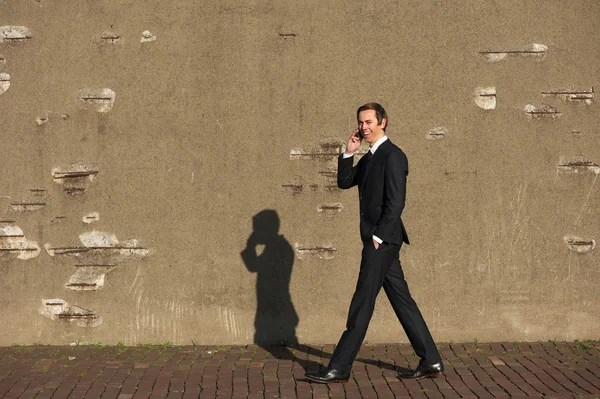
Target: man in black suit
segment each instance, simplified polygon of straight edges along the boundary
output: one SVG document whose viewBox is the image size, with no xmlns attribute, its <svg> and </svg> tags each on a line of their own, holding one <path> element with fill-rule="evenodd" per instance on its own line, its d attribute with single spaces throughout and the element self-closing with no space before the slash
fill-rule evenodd
<svg viewBox="0 0 600 399">
<path fill-rule="evenodd" d="M 419 309 L 410 294 L 399 260 L 399 253 L 402 243 L 410 244 L 401 217 L 405 203 L 408 162 L 405 153 L 390 141 L 384 133 L 389 119 L 383 107 L 376 103 L 367 103 L 357 110 L 358 127 L 349 138 L 345 153 L 340 155 L 338 162 L 338 186 L 344 190 L 358 185 L 360 210 L 360 233 L 363 244 L 362 257 L 357 285 L 351 303 L 346 328 L 327 367 L 315 372 L 306 373 L 306 377 L 319 383 L 345 382 L 349 379 L 352 364 L 365 337 L 379 291 L 383 288 L 415 352 L 421 359 L 416 370 L 399 377 L 416 379 L 441 374 L 444 368 L 437 348 Z M 362 139 L 370 145 L 369 152 L 359 160 L 357 165 L 353 167 L 353 154 L 359 149 Z"/>
</svg>

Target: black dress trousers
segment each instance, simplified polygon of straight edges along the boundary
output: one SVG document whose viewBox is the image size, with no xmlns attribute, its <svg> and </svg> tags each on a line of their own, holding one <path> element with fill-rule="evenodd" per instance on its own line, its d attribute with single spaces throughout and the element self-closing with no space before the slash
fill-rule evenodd
<svg viewBox="0 0 600 399">
<path fill-rule="evenodd" d="M 355 291 L 350 306 L 346 327 L 330 361 L 329 368 L 345 371 L 350 370 L 366 334 L 374 309 L 376 299 L 382 286 L 416 354 L 421 358 L 421 362 L 428 365 L 438 363 L 441 359 L 438 350 L 420 311 L 410 294 L 399 259 L 400 245 L 389 243 L 382 244 L 376 250 L 372 241 L 363 242 L 362 257 L 359 276 Z"/>
</svg>

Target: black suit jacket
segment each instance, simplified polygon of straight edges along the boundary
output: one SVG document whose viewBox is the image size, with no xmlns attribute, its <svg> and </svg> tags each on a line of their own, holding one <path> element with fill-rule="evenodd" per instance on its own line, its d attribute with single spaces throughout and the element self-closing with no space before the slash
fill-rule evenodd
<svg viewBox="0 0 600 399">
<path fill-rule="evenodd" d="M 406 183 L 408 172 L 408 161 L 405 153 L 388 139 L 379 146 L 375 153 L 368 161 L 365 155 L 359 161 L 357 165 L 353 166 L 354 157 L 344 158 L 341 154 L 338 160 L 338 188 L 347 189 L 357 185 L 359 191 L 360 213 L 360 231 L 362 242 L 371 241 L 373 234 L 385 242 L 392 243 L 399 245 L 403 242 L 409 245 L 409 239 L 401 219 L 401 215 L 405 205 L 406 189 Z"/>
</svg>

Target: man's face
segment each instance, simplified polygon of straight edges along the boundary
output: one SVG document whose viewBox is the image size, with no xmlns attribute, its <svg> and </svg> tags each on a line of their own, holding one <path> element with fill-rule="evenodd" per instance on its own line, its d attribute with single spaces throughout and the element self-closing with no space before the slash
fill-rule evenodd
<svg viewBox="0 0 600 399">
<path fill-rule="evenodd" d="M 371 145 L 372 145 L 385 135 L 383 128 L 386 126 L 387 120 L 383 118 L 381 124 L 378 124 L 377 118 L 375 110 L 364 110 L 359 113 L 358 118 L 358 128 L 364 140 Z"/>
</svg>

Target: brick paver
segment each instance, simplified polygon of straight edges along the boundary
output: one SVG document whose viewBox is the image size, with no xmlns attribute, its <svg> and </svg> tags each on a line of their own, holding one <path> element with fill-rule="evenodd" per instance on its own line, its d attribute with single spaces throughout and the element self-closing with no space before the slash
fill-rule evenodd
<svg viewBox="0 0 600 399">
<path fill-rule="evenodd" d="M 413 381 L 397 379 L 397 373 L 417 366 L 418 361 L 410 346 L 394 344 L 363 345 L 348 383 L 324 385 L 309 382 L 304 377 L 305 370 L 314 370 L 327 362 L 333 350 L 333 345 L 318 346 L 298 345 L 288 347 L 278 346 L 266 348 L 253 345 L 243 346 L 193 346 L 141 345 L 137 347 L 101 346 L 56 347 L 50 346 L 0 347 L 0 398 L 104 398 L 127 399 L 152 398 L 345 398 L 461 398 L 542 397 L 600 398 L 600 341 L 585 342 L 479 343 L 457 343 L 438 345 L 447 370 L 442 377 Z"/>
</svg>

